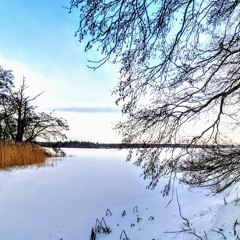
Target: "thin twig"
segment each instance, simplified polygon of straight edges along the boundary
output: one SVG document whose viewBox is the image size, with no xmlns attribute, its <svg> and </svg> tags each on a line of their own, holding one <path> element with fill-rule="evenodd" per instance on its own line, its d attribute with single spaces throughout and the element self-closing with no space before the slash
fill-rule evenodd
<svg viewBox="0 0 240 240">
<path fill-rule="evenodd" d="M 220 231 L 219 231 L 212 229 L 212 231 L 222 235 L 224 239 L 227 239 L 225 235 Z"/>
</svg>

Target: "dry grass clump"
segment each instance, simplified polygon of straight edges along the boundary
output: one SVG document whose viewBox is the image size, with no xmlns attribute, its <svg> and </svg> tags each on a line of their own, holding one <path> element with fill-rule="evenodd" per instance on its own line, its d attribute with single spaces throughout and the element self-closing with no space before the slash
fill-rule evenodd
<svg viewBox="0 0 240 240">
<path fill-rule="evenodd" d="M 29 143 L 21 143 L 10 141 L 6 141 L 4 142 L 0 142 L 0 169 L 7 169 L 11 168 L 24 166 L 36 164 L 34 165 L 40 165 L 44 163 L 47 157 L 51 157 L 51 154 L 47 152 L 42 148 L 39 146 L 35 144 Z"/>
</svg>

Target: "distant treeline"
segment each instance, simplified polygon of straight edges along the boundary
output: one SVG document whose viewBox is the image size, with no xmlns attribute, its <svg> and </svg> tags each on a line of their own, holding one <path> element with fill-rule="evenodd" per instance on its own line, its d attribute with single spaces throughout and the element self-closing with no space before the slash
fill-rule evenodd
<svg viewBox="0 0 240 240">
<path fill-rule="evenodd" d="M 187 144 L 147 144 L 143 143 L 135 144 L 112 143 L 97 143 L 85 141 L 66 141 L 62 142 L 60 141 L 58 142 L 38 142 L 38 144 L 45 147 L 58 148 L 116 148 L 120 149 L 127 148 L 152 148 L 156 147 L 171 148 L 186 148 L 190 146 Z M 209 148 L 216 147 L 216 146 L 212 145 L 205 146 L 201 145 L 196 145 L 191 147 L 199 148 L 208 147 L 211 147 Z M 234 147 L 231 145 L 218 145 L 218 147 L 224 148 L 225 147 Z"/>
<path fill-rule="evenodd" d="M 128 144 L 124 144 L 106 143 L 97 143 L 85 141 L 67 141 L 61 142 L 38 142 L 38 144 L 45 147 L 60 148 L 130 148 L 130 145 Z"/>
</svg>

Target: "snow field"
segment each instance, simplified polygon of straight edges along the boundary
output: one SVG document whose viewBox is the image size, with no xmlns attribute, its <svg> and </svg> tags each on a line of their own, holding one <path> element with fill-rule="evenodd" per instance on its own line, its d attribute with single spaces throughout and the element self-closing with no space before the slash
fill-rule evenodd
<svg viewBox="0 0 240 240">
<path fill-rule="evenodd" d="M 179 200 L 179 206 L 175 192 L 171 204 L 167 205 L 171 198 L 170 196 L 163 198 L 160 192 L 164 183 L 164 179 L 159 182 L 159 186 L 153 190 L 146 190 L 148 182 L 140 177 L 141 169 L 133 166 L 132 162 L 126 163 L 125 159 L 127 152 L 123 151 L 104 149 L 95 150 L 85 149 L 66 149 L 67 158 L 48 159 L 49 164 L 55 167 L 30 168 L 8 172 L 0 172 L 0 217 L 1 221 L 0 228 L 1 240 L 49 240 L 89 240 L 92 228 L 94 228 L 97 220 L 104 218 L 106 224 L 111 230 L 110 234 L 99 233 L 96 237 L 97 240 L 115 240 L 127 238 L 131 240 L 168 240 L 173 239 L 190 240 L 199 239 L 197 235 L 205 239 L 236 239 L 240 232 L 240 210 L 238 198 L 238 188 L 232 190 L 230 194 L 227 192 L 216 196 L 208 195 L 205 189 L 188 189 L 187 186 L 177 185 L 177 191 Z M 178 234 L 183 228 L 189 230 L 184 233 Z M 185 218 L 189 221 L 190 231 L 186 224 Z M 180 216 L 179 208 L 184 219 Z"/>
</svg>

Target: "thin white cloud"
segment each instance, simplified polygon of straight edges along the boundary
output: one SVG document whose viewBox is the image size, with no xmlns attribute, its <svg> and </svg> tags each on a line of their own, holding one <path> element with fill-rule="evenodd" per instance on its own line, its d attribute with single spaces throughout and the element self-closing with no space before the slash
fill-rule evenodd
<svg viewBox="0 0 240 240">
<path fill-rule="evenodd" d="M 54 109 L 57 111 L 69 112 L 82 113 L 118 113 L 121 111 L 117 108 L 111 107 L 59 107 Z"/>
</svg>

